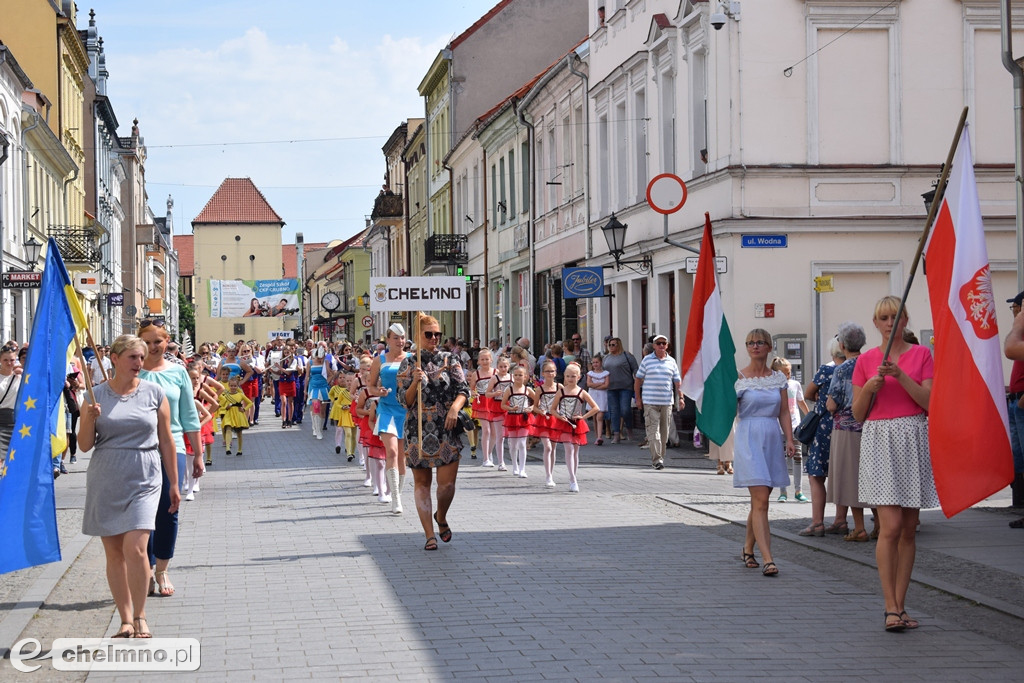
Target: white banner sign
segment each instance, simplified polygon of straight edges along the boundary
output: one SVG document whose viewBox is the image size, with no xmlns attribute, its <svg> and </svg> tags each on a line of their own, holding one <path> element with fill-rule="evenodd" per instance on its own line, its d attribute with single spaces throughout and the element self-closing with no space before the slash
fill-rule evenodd
<svg viewBox="0 0 1024 683">
<path fill-rule="evenodd" d="M 293 331 L 281 331 L 279 330 L 275 331 L 273 330 L 268 332 L 268 339 L 272 341 L 278 339 L 292 339 L 294 335 Z"/>
<path fill-rule="evenodd" d="M 386 311 L 406 311 L 421 310 L 425 312 L 448 310 L 466 311 L 466 277 L 428 276 L 426 277 L 404 277 L 370 278 L 370 308 L 371 312 Z"/>
</svg>

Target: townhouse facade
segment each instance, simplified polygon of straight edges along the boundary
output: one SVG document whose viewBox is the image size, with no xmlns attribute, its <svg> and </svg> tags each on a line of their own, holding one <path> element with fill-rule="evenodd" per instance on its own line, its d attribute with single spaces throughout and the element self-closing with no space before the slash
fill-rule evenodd
<svg viewBox="0 0 1024 683">
<path fill-rule="evenodd" d="M 0 194 L 0 242 L 3 271 L 19 273 L 36 270 L 45 258 L 48 239 L 53 237 L 67 266 L 94 341 L 109 344 L 117 335 L 134 330 L 144 315 L 163 315 L 169 330 L 177 332 L 177 264 L 170 237 L 174 225 L 170 211 L 158 219 L 149 208 L 145 182 L 146 149 L 136 119 L 128 136 L 120 136 L 114 107 L 106 93 L 108 70 L 94 11 L 90 13 L 87 26 L 79 31 L 77 7 L 72 0 L 1 0 L 0 5 L 0 71 Z M 0 292 L 0 338 L 27 342 L 39 290 L 12 288 Z"/>
</svg>

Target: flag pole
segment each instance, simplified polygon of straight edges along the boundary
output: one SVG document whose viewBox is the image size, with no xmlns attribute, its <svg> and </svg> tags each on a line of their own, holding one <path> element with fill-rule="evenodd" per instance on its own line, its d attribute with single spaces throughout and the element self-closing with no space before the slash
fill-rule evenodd
<svg viewBox="0 0 1024 683">
<path fill-rule="evenodd" d="M 91 347 L 95 350 L 96 346 L 94 340 L 88 327 L 86 327 L 85 332 L 87 337 L 87 341 L 90 347 Z M 101 362 L 98 362 L 101 372 L 104 381 L 110 381 L 104 366 Z M 79 355 L 81 355 L 81 349 L 79 346 Z M 91 396 L 91 389 L 90 394 Z M 76 339 L 77 342 L 77 336 Z"/>
<path fill-rule="evenodd" d="M 912 263 L 910 273 L 895 318 L 897 323 L 904 314 L 906 301 L 908 297 L 924 247 L 944 195 L 953 160 L 965 125 L 969 108 L 965 106 L 962 111 L 946 161 L 942 169 L 936 189 L 936 193 L 927 216 L 925 228 L 920 238 L 916 253 Z M 883 363 L 887 362 L 895 337 L 891 334 L 883 354 Z"/>
<path fill-rule="evenodd" d="M 418 381 L 417 386 L 417 437 L 419 440 L 418 452 L 421 459 L 423 457 L 422 440 L 422 393 L 423 381 Z M 422 371 L 421 360 L 421 346 L 420 317 L 419 313 L 414 313 L 414 321 L 416 345 L 416 369 Z"/>
<path fill-rule="evenodd" d="M 95 405 L 96 401 L 93 390 L 90 373 L 85 363 L 84 356 L 80 342 L 76 334 L 74 338 L 76 349 L 76 353 L 82 366 L 82 373 L 85 383 L 88 396 L 91 404 Z"/>
</svg>

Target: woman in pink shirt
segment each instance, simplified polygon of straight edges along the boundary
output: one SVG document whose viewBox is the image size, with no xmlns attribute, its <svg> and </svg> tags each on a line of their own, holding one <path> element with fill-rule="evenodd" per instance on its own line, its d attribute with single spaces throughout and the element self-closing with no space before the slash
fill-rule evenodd
<svg viewBox="0 0 1024 683">
<path fill-rule="evenodd" d="M 908 320 L 906 311 L 896 320 L 900 299 L 887 295 L 876 304 L 873 320 L 882 337 L 881 346 L 862 353 L 853 372 L 853 416 L 863 423 L 858 495 L 865 503 L 877 508 L 880 530 L 876 551 L 876 558 L 885 604 L 885 631 L 896 631 L 917 628 L 918 622 L 907 615 L 904 603 L 911 577 L 916 551 L 916 529 L 921 508 L 937 507 L 939 503 L 932 474 L 928 444 L 927 410 L 933 375 L 933 361 L 929 349 L 905 342 L 902 335 Z M 891 336 L 893 341 L 888 360 L 882 363 L 882 355 Z"/>
</svg>

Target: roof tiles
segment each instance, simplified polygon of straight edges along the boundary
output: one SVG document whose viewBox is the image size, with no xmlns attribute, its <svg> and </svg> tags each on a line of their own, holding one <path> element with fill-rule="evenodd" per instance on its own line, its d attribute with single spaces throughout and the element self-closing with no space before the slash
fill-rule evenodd
<svg viewBox="0 0 1024 683">
<path fill-rule="evenodd" d="M 226 178 L 197 217 L 193 220 L 193 224 L 202 223 L 279 223 L 283 225 L 284 221 L 273 209 L 260 191 L 249 178 Z"/>
</svg>

